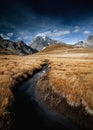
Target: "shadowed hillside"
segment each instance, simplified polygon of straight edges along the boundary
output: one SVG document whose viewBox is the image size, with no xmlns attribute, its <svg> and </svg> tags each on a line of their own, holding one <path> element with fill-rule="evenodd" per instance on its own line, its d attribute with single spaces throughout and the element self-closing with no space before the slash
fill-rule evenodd
<svg viewBox="0 0 93 130">
<path fill-rule="evenodd" d="M 32 54 L 36 52 L 38 51 L 36 49 L 32 49 L 31 47 L 27 45 L 22 41 L 15 42 L 8 40 L 3 39 L 0 35 L 0 54 L 8 54 L 12 55 L 10 54 L 19 55 L 27 55 Z"/>
</svg>

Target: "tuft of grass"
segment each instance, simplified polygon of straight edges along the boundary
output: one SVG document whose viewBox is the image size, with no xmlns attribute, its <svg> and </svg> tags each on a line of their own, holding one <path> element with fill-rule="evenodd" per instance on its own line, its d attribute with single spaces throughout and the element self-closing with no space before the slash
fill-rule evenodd
<svg viewBox="0 0 93 130">
<path fill-rule="evenodd" d="M 13 123 L 13 119 L 14 120 L 13 118 L 12 120 L 14 113 L 9 110 L 8 108 L 12 107 L 14 102 L 14 95 L 12 90 L 14 90 L 17 85 L 18 84 L 22 82 L 23 82 L 28 79 L 33 75 L 35 70 L 38 70 L 42 68 L 42 64 L 44 64 L 44 61 L 41 59 L 36 58 L 36 59 L 33 57 L 29 56 L 25 57 L 13 55 L 0 55 L 0 129 L 4 130 L 9 129 L 12 127 Z"/>
</svg>

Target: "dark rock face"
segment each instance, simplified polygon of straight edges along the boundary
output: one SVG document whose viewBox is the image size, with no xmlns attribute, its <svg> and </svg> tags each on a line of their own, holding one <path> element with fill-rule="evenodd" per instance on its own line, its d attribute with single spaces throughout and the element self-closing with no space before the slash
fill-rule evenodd
<svg viewBox="0 0 93 130">
<path fill-rule="evenodd" d="M 75 44 L 75 46 L 84 47 L 84 48 L 89 47 L 93 47 L 93 35 L 90 35 L 87 39 L 86 41 L 79 41 L 79 42 Z"/>
<path fill-rule="evenodd" d="M 93 35 L 91 35 L 87 38 L 87 42 L 90 47 L 93 47 Z"/>
<path fill-rule="evenodd" d="M 0 53 L 8 54 L 12 54 L 25 55 L 31 54 L 37 52 L 37 50 L 33 49 L 27 45 L 22 41 L 15 42 L 8 40 L 6 40 L 1 37 L 0 38 Z"/>
<path fill-rule="evenodd" d="M 47 37 L 38 36 L 34 39 L 33 40 L 29 45 L 30 46 L 34 49 L 38 50 L 39 52 L 41 50 L 50 44 L 56 43 L 58 41 L 54 40 L 53 40 L 46 36 Z"/>
<path fill-rule="evenodd" d="M 92 41 L 93 43 L 93 35 L 90 35 L 87 39 L 88 41 Z"/>
<path fill-rule="evenodd" d="M 0 40 L 3 39 L 0 35 Z"/>
<path fill-rule="evenodd" d="M 75 44 L 75 46 L 84 47 L 84 42 L 83 41 L 79 41 L 79 42 Z"/>
</svg>

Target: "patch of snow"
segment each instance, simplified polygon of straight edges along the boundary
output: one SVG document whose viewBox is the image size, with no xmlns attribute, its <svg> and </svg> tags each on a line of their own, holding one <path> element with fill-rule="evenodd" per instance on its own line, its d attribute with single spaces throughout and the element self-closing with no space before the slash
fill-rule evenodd
<svg viewBox="0 0 93 130">
<path fill-rule="evenodd" d="M 44 40 L 45 40 L 45 36 L 42 36 Z"/>
<path fill-rule="evenodd" d="M 41 50 L 43 50 L 47 47 L 43 47 L 43 49 Z"/>
</svg>

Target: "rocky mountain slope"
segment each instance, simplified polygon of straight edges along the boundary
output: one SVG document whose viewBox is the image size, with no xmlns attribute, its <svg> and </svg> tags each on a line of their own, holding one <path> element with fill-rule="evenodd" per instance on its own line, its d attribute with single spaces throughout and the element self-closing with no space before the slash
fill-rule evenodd
<svg viewBox="0 0 93 130">
<path fill-rule="evenodd" d="M 47 37 L 38 36 L 37 37 L 33 39 L 31 43 L 28 45 L 30 46 L 34 49 L 37 49 L 39 51 L 46 47 L 50 44 L 58 43 L 57 42 L 57 40 L 53 40 L 50 38 L 46 36 Z"/>
<path fill-rule="evenodd" d="M 79 41 L 79 42 L 75 44 L 75 46 L 84 47 L 84 48 L 89 47 L 93 47 L 93 35 L 91 35 L 86 39 L 88 40 L 83 41 Z"/>
<path fill-rule="evenodd" d="M 0 38 L 0 53 L 5 54 L 12 54 L 25 55 L 31 54 L 37 52 L 37 50 L 33 49 L 27 45 L 22 41 L 15 42 L 8 40 L 6 40 L 1 37 Z"/>
</svg>

